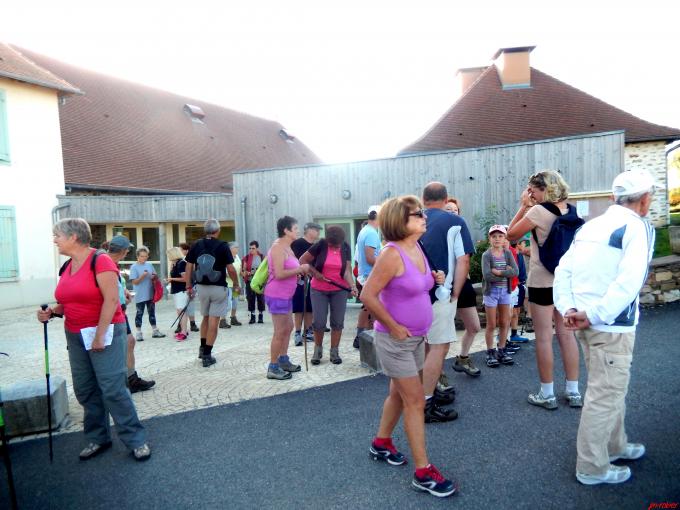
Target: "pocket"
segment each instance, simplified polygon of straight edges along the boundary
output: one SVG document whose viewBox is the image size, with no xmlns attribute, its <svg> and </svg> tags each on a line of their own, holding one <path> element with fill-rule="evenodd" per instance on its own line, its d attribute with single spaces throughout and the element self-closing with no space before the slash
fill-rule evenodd
<svg viewBox="0 0 680 510">
<path fill-rule="evenodd" d="M 611 353 L 604 351 L 604 358 L 606 366 L 612 368 L 625 369 L 629 369 L 632 363 L 632 355 L 624 354 Z"/>
</svg>

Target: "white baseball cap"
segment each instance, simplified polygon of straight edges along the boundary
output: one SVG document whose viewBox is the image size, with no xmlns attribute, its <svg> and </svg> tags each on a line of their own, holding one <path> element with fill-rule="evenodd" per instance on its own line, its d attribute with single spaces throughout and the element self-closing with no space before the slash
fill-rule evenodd
<svg viewBox="0 0 680 510">
<path fill-rule="evenodd" d="M 632 170 L 622 172 L 614 178 L 612 186 L 612 193 L 618 197 L 632 195 L 648 191 L 660 187 L 650 173 L 644 170 Z"/>
</svg>

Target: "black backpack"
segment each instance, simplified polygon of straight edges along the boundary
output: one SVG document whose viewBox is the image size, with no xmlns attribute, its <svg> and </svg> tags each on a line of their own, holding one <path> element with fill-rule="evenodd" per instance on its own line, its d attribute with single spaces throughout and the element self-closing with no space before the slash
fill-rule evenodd
<svg viewBox="0 0 680 510">
<path fill-rule="evenodd" d="M 100 249 L 95 251 L 91 259 L 90 270 L 94 276 L 95 284 L 98 289 L 99 287 L 96 277 L 95 271 L 95 267 L 97 258 L 100 254 L 106 253 L 105 250 Z M 68 259 L 59 269 L 58 276 L 61 277 L 64 272 L 72 262 L 72 259 Z"/>
<path fill-rule="evenodd" d="M 538 247 L 539 253 L 539 258 L 542 264 L 549 272 L 553 273 L 558 265 L 561 258 L 567 251 L 572 244 L 575 234 L 585 222 L 584 220 L 577 215 L 576 209 L 572 204 L 567 204 L 568 210 L 566 214 L 562 215 L 558 207 L 551 203 L 548 202 L 539 204 L 557 217 L 551 227 L 549 234 L 542 246 L 539 244 L 535 229 L 532 230 L 533 237 Z"/>
<path fill-rule="evenodd" d="M 219 246 L 219 242 L 213 247 L 212 251 L 207 251 L 205 240 L 201 240 L 202 244 L 201 246 L 203 253 L 197 257 L 196 262 L 195 281 L 200 284 L 201 283 L 207 284 L 212 283 L 217 283 L 221 277 L 221 272 L 215 269 L 216 260 L 214 255 L 214 251 Z"/>
</svg>

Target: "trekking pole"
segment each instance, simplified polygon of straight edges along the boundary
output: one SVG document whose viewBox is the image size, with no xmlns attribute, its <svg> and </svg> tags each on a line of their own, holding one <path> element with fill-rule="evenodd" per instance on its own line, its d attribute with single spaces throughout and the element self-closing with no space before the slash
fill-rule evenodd
<svg viewBox="0 0 680 510">
<path fill-rule="evenodd" d="M 47 396 L 48 431 L 49 452 L 50 462 L 51 464 L 53 461 L 53 452 L 52 429 L 52 412 L 51 397 L 50 378 L 49 361 L 48 338 L 47 325 L 49 321 L 43 321 L 44 331 L 44 341 L 45 363 L 46 386 Z M 42 304 L 41 307 L 43 311 L 48 308 L 48 304 Z"/>
<path fill-rule="evenodd" d="M 3 410 L 4 403 L 0 394 L 0 441 L 3 452 L 4 462 L 8 480 L 8 486 L 11 506 L 12 510 L 16 510 L 18 507 L 10 458 L 8 441 L 6 437 Z M 8 356 L 6 353 L 0 353 L 1 354 Z"/>
<path fill-rule="evenodd" d="M 307 286 L 308 282 L 306 274 L 303 278 L 303 306 L 302 323 L 302 327 L 305 328 L 306 303 L 308 292 L 308 288 Z M 308 361 L 308 357 L 307 340 L 306 335 L 303 339 L 304 349 L 305 363 L 306 371 L 309 372 Z"/>
<path fill-rule="evenodd" d="M 193 298 L 194 297 L 189 297 L 189 300 L 187 304 L 180 312 L 176 318 L 171 325 L 170 328 L 172 328 L 178 320 L 180 320 L 186 312 L 190 303 Z"/>
</svg>

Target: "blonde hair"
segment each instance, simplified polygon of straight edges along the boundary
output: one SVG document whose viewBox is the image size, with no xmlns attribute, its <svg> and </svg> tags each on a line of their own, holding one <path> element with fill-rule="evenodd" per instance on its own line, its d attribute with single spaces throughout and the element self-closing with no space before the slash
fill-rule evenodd
<svg viewBox="0 0 680 510">
<path fill-rule="evenodd" d="M 551 170 L 545 170 L 533 175 L 529 179 L 529 185 L 537 187 L 544 191 L 544 201 L 554 203 L 556 203 L 567 199 L 569 194 L 570 189 L 567 183 L 557 171 Z"/>
<path fill-rule="evenodd" d="M 166 253 L 167 253 L 168 258 L 170 261 L 174 261 L 182 259 L 184 256 L 180 248 L 175 246 L 176 247 L 169 248 Z"/>
<path fill-rule="evenodd" d="M 388 241 L 399 241 L 405 239 L 410 234 L 407 228 L 410 213 L 417 208 L 423 209 L 422 204 L 418 197 L 411 195 L 396 197 L 388 200 L 382 204 L 378 216 L 378 220 L 383 237 Z"/>
</svg>

